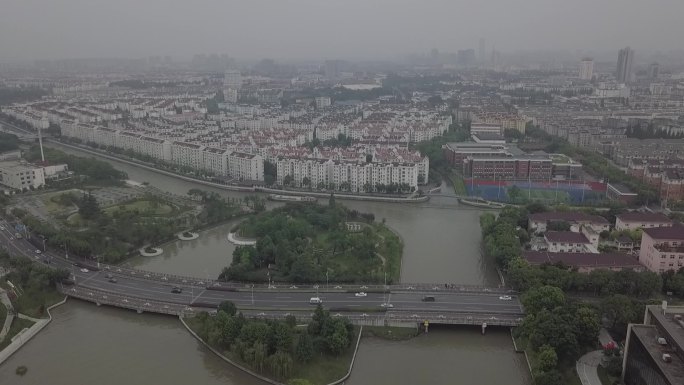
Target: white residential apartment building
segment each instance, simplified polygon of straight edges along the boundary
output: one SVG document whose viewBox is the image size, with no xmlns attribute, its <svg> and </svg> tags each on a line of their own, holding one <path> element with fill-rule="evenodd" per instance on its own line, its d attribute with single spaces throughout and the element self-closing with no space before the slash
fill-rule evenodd
<svg viewBox="0 0 684 385">
<path fill-rule="evenodd" d="M 259 155 L 237 152 L 231 152 L 228 156 L 228 174 L 234 178 L 244 181 L 263 181 L 264 179 L 263 158 Z"/>
<path fill-rule="evenodd" d="M 203 146 L 179 141 L 173 141 L 171 144 L 171 162 L 175 164 L 197 170 L 205 169 L 203 161 Z"/>
<path fill-rule="evenodd" d="M 367 186 L 375 189 L 376 185 L 406 184 L 414 189 L 418 189 L 418 178 L 419 170 L 418 163 L 367 163 L 360 161 L 337 161 L 321 159 L 305 159 L 281 158 L 276 161 L 277 171 L 277 180 L 280 185 L 284 185 L 285 178 L 289 175 L 293 178 L 294 184 L 298 187 L 302 187 L 302 181 L 307 177 L 311 182 L 311 187 L 316 188 L 321 184 L 327 187 L 333 186 L 337 190 L 344 183 L 348 183 L 350 192 L 364 192 Z"/>
<path fill-rule="evenodd" d="M 217 175 L 228 175 L 228 165 L 227 150 L 213 147 L 204 147 L 202 151 L 203 169 L 211 172 Z"/>
</svg>

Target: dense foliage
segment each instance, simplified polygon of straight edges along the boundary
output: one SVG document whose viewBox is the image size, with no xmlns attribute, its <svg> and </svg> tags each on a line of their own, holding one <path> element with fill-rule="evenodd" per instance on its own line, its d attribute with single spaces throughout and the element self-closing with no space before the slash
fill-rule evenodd
<svg viewBox="0 0 684 385">
<path fill-rule="evenodd" d="M 126 173 L 115 169 L 110 163 L 92 158 L 88 158 L 71 155 L 55 149 L 44 147 L 45 160 L 52 164 L 61 164 L 66 163 L 69 169 L 81 177 L 85 178 L 85 182 L 91 183 L 110 184 L 117 184 L 127 177 Z M 25 155 L 27 160 L 32 162 L 41 160 L 40 148 L 34 145 Z"/>
<path fill-rule="evenodd" d="M 332 282 L 382 282 L 386 271 L 388 283 L 398 278 L 402 246 L 398 237 L 381 224 L 375 224 L 373 214 L 363 214 L 332 202 L 326 206 L 311 204 L 289 204 L 283 207 L 251 217 L 239 225 L 238 232 L 240 236 L 257 238 L 256 246 L 236 247 L 231 266 L 223 270 L 222 277 L 233 280 L 264 281 L 268 279 L 296 282 L 321 282 L 327 279 Z M 345 225 L 349 221 L 360 224 L 360 231 L 349 231 Z"/>
<path fill-rule="evenodd" d="M 193 328 L 201 338 L 213 346 L 240 360 L 259 373 L 269 374 L 278 379 L 285 380 L 297 375 L 300 367 L 321 355 L 331 355 L 338 356 L 350 348 L 354 335 L 353 325 L 345 318 L 333 317 L 319 305 L 314 312 L 312 320 L 307 328 L 297 328 L 295 316 L 289 316 L 284 320 L 248 320 L 240 313 L 235 314 L 234 310 L 224 311 L 235 307 L 222 304 L 216 316 L 211 318 L 207 313 L 200 313 L 196 318 L 189 321 Z"/>
<path fill-rule="evenodd" d="M 470 139 L 470 122 L 465 122 L 461 124 L 452 123 L 447 131 L 444 135 L 436 137 L 430 140 L 419 142 L 414 147 L 419 150 L 423 156 L 429 157 L 430 171 L 431 182 L 436 182 L 435 178 L 439 175 L 448 175 L 450 167 L 445 158 L 442 146 L 450 142 L 462 142 Z"/>
<path fill-rule="evenodd" d="M 610 332 L 616 336 L 625 336 L 627 323 L 639 321 L 649 297 L 662 291 L 663 279 L 657 274 L 649 271 L 639 272 L 630 270 L 614 271 L 598 269 L 588 273 L 581 273 L 570 267 L 559 264 L 530 265 L 521 256 L 523 245 L 529 241 L 530 235 L 527 228 L 527 214 L 547 211 L 546 207 L 537 203 L 525 207 L 507 207 L 500 212 L 498 217 L 491 213 L 484 213 L 480 219 L 483 236 L 483 247 L 488 256 L 494 257 L 498 267 L 507 273 L 507 282 L 522 293 L 522 302 L 525 308 L 526 316 L 516 334 L 526 339 L 536 358 L 536 365 L 533 369 L 535 384 L 541 385 L 562 383 L 561 368 L 571 366 L 577 357 L 588 348 L 595 348 L 601 319 L 607 320 Z M 567 293 L 579 296 L 601 297 L 600 303 L 590 305 L 568 298 Z M 620 209 L 614 208 L 601 212 L 586 210 L 592 214 L 599 214 L 612 221 Z M 674 288 L 679 288 L 680 281 L 684 284 L 684 271 L 682 277 L 672 274 L 665 281 Z M 567 229 L 567 223 L 560 222 L 550 225 L 549 229 Z M 604 237 L 611 236 L 607 232 Z"/>
<path fill-rule="evenodd" d="M 16 135 L 0 132 L 0 153 L 2 152 L 14 150 L 18 149 L 19 141 L 18 137 Z"/>
</svg>

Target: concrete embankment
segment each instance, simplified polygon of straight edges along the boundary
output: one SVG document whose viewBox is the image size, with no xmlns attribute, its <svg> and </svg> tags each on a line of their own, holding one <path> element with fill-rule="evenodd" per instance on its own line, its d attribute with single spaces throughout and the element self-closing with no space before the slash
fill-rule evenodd
<svg viewBox="0 0 684 385">
<path fill-rule="evenodd" d="M 48 319 L 36 319 L 20 314 L 18 316 L 19 318 L 28 319 L 35 322 L 31 327 L 20 332 L 7 347 L 0 352 L 0 365 L 5 362 L 8 358 L 22 347 L 26 343 L 46 326 L 52 321 L 50 310 L 65 303 L 67 299 L 66 296 L 63 300 L 47 308 Z"/>
</svg>

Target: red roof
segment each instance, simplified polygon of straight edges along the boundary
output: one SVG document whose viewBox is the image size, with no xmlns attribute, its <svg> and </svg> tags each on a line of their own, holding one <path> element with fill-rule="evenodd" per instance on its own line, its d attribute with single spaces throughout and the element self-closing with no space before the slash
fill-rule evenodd
<svg viewBox="0 0 684 385">
<path fill-rule="evenodd" d="M 550 231 L 545 233 L 545 237 L 549 242 L 566 243 L 577 243 L 588 244 L 590 243 L 584 234 L 568 231 Z"/>
<path fill-rule="evenodd" d="M 555 263 L 560 262 L 566 265 L 574 267 L 584 267 L 607 268 L 613 267 L 630 268 L 642 268 L 643 266 L 635 259 L 625 254 L 619 253 L 606 253 L 602 254 L 590 253 L 574 253 L 564 252 L 554 253 L 543 251 L 527 251 L 523 253 L 524 258 L 531 264 Z"/>
<path fill-rule="evenodd" d="M 619 219 L 624 222 L 636 222 L 659 223 L 672 223 L 671 219 L 665 215 L 661 213 L 652 213 L 632 212 L 620 214 L 615 217 Z"/>
<path fill-rule="evenodd" d="M 549 212 L 530 214 L 528 217 L 529 220 L 538 221 L 555 221 L 578 222 L 588 222 L 593 223 L 608 224 L 608 221 L 604 218 L 600 216 L 595 215 L 591 215 L 580 212 L 569 211 L 567 212 Z"/>
<path fill-rule="evenodd" d="M 684 228 L 681 224 L 677 223 L 671 227 L 663 227 L 649 228 L 643 229 L 643 232 L 648 235 L 655 240 L 684 240 Z"/>
</svg>

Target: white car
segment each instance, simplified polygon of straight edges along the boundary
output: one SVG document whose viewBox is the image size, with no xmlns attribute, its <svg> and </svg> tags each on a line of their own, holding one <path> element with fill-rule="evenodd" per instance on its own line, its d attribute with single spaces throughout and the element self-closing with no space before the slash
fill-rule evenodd
<svg viewBox="0 0 684 385">
<path fill-rule="evenodd" d="M 508 301 L 512 300 L 512 297 L 508 295 L 502 295 L 504 296 L 500 296 L 499 299 L 500 300 Z"/>
<path fill-rule="evenodd" d="M 41 251 L 37 249 L 35 251 L 36 254 L 41 254 Z"/>
<path fill-rule="evenodd" d="M 362 289 L 368 289 L 368 287 L 364 285 L 364 286 L 359 287 Z"/>
<path fill-rule="evenodd" d="M 84 273 L 88 273 L 90 271 L 86 268 L 81 268 L 80 271 Z"/>
<path fill-rule="evenodd" d="M 381 307 L 388 308 L 393 308 L 393 304 L 389 303 L 383 303 L 382 302 Z"/>
<path fill-rule="evenodd" d="M 366 297 L 367 295 L 367 293 L 363 292 L 359 292 L 355 293 L 355 296 L 358 297 Z"/>
</svg>

